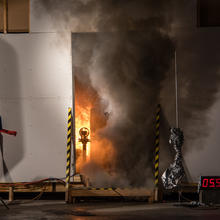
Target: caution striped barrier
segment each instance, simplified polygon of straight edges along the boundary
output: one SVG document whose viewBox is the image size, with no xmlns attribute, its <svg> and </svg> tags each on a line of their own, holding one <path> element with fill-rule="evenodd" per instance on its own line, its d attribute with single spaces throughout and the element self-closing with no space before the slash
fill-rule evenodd
<svg viewBox="0 0 220 220">
<path fill-rule="evenodd" d="M 91 189 L 90 187 L 85 189 L 89 190 L 116 190 L 118 188 L 92 188 Z"/>
<path fill-rule="evenodd" d="M 68 108 L 68 124 L 67 139 L 67 157 L 66 172 L 66 181 L 67 187 L 70 181 L 70 173 L 71 157 L 71 142 L 72 126 L 72 109 L 70 108 Z"/>
<path fill-rule="evenodd" d="M 159 140 L 160 142 L 159 138 L 160 132 L 159 133 L 160 123 L 160 114 L 161 108 L 159 104 L 157 107 L 156 114 L 156 118 L 155 135 L 155 157 L 154 161 L 155 169 L 155 187 L 158 187 L 159 177 Z"/>
</svg>

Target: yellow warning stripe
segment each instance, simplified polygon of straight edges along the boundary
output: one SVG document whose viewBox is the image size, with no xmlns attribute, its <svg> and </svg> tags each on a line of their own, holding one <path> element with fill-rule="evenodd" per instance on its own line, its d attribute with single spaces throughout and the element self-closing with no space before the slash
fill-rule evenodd
<svg viewBox="0 0 220 220">
<path fill-rule="evenodd" d="M 70 153 L 68 153 L 67 156 L 67 158 L 70 158 Z"/>
<path fill-rule="evenodd" d="M 67 134 L 69 136 L 71 134 L 71 130 L 69 130 Z"/>
<path fill-rule="evenodd" d="M 88 190 L 103 190 L 101 191 L 108 190 L 116 190 L 116 188 L 85 188 Z M 81 190 L 79 187 L 78 190 Z"/>
<path fill-rule="evenodd" d="M 159 178 L 159 140 L 160 130 L 159 132 L 160 124 L 160 111 L 161 109 L 159 104 L 156 110 L 156 117 L 155 134 L 155 156 L 154 161 L 155 173 L 154 172 L 155 179 L 155 184 L 156 188 L 158 186 Z"/>
<path fill-rule="evenodd" d="M 67 137 L 67 155 L 66 170 L 66 183 L 68 187 L 68 184 L 70 180 L 70 171 L 71 155 L 71 142 L 72 126 L 72 109 L 70 108 L 68 108 L 68 122 Z"/>
<path fill-rule="evenodd" d="M 67 166 L 71 165 L 70 164 L 70 161 L 67 161 L 66 167 Z"/>
<path fill-rule="evenodd" d="M 70 170 L 68 167 L 66 170 L 66 174 L 69 174 Z"/>
</svg>

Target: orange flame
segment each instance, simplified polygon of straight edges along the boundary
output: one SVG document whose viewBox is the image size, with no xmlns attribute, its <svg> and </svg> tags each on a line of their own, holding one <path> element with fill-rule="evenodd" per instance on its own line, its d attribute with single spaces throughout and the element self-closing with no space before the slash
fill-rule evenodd
<svg viewBox="0 0 220 220">
<path fill-rule="evenodd" d="M 102 107 L 100 103 L 99 97 L 96 91 L 91 87 L 81 82 L 75 77 L 75 132 L 76 162 L 76 171 L 81 172 L 84 166 L 83 155 L 83 144 L 78 140 L 82 138 L 79 133 L 80 129 L 83 127 L 89 128 L 90 134 L 87 138 L 92 142 L 87 142 L 86 156 L 87 162 L 91 160 L 97 164 L 104 167 L 109 167 L 109 164 L 112 164 L 112 159 L 114 155 L 114 150 L 111 141 L 99 136 L 98 131 L 106 126 L 107 119 L 101 108 Z"/>
<path fill-rule="evenodd" d="M 76 146 L 76 150 L 79 150 L 81 155 L 82 155 L 82 153 L 83 147 L 81 142 L 79 142 L 80 137 L 79 130 L 83 127 L 85 127 L 89 129 L 90 132 L 90 115 L 91 107 L 85 106 L 86 107 L 82 107 L 76 103 L 75 108 L 75 128 Z M 90 158 L 90 142 L 88 142 L 87 145 L 86 153 L 87 155 L 87 162 Z M 89 134 L 88 139 L 90 139 L 90 135 Z"/>
</svg>

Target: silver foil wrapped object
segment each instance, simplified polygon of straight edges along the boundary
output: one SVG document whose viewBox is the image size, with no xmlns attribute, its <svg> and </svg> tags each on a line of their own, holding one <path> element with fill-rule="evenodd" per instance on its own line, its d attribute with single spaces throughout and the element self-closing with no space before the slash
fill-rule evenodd
<svg viewBox="0 0 220 220">
<path fill-rule="evenodd" d="M 172 189 L 176 187 L 185 174 L 183 165 L 182 160 L 183 162 L 182 152 L 183 151 L 181 151 L 184 140 L 184 138 L 183 133 L 180 128 L 171 128 L 170 131 L 170 135 L 169 142 L 173 147 L 176 153 L 174 160 L 174 161 L 165 171 L 162 175 L 162 182 L 165 188 L 168 189 Z"/>
</svg>

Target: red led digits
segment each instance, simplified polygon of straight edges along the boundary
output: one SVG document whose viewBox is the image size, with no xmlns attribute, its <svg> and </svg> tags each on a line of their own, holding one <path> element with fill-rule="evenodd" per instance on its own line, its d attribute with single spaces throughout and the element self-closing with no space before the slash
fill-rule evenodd
<svg viewBox="0 0 220 220">
<path fill-rule="evenodd" d="M 220 178 L 217 178 L 216 181 L 216 187 L 220 187 Z"/>
<path fill-rule="evenodd" d="M 208 183 L 209 183 L 208 179 L 204 178 L 202 182 L 202 187 L 204 187 L 204 188 L 208 187 Z"/>
<path fill-rule="evenodd" d="M 199 187 L 200 185 L 200 190 L 220 190 L 220 176 L 201 176 L 200 178 L 200 182 Z"/>
<path fill-rule="evenodd" d="M 214 183 L 215 178 L 214 180 L 213 178 L 209 180 L 210 186 L 211 187 L 215 187 L 215 181 Z"/>
</svg>

